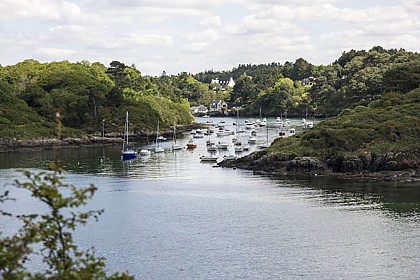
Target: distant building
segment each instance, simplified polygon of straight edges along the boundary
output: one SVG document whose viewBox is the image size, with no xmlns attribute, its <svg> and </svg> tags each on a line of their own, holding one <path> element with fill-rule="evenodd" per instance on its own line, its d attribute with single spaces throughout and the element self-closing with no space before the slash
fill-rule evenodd
<svg viewBox="0 0 420 280">
<path fill-rule="evenodd" d="M 210 105 L 210 113 L 218 112 L 221 113 L 227 113 L 228 109 L 227 103 L 222 100 L 214 100 Z"/>
<path fill-rule="evenodd" d="M 219 80 L 218 78 L 214 79 L 212 79 L 211 84 L 215 84 L 219 85 L 223 88 L 229 87 L 232 88 L 234 87 L 235 83 L 232 77 L 228 80 Z"/>
<path fill-rule="evenodd" d="M 315 83 L 315 78 L 311 76 L 312 77 L 305 78 L 301 81 L 301 85 L 303 86 L 312 87 Z"/>
<path fill-rule="evenodd" d="M 206 115 L 208 112 L 208 108 L 206 106 L 202 105 L 197 105 L 199 106 L 194 106 L 190 107 L 190 112 L 195 116 L 199 116 Z"/>
</svg>

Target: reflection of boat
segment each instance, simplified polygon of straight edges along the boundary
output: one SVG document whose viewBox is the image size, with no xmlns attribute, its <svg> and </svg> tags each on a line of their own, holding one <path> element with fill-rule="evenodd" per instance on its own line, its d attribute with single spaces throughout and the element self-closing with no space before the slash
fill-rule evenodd
<svg viewBox="0 0 420 280">
<path fill-rule="evenodd" d="M 128 127 L 129 123 L 128 118 L 128 110 L 126 113 L 126 120 L 125 125 L 124 138 L 122 152 L 122 159 L 125 160 L 133 159 L 137 157 L 137 152 L 129 147 L 129 138 L 128 131 L 129 131 Z"/>
<path fill-rule="evenodd" d="M 187 144 L 187 149 L 193 149 L 197 147 L 197 144 L 194 143 L 193 139 L 190 139 L 188 143 Z"/>
<path fill-rule="evenodd" d="M 210 155 L 204 156 L 204 155 L 200 157 L 200 160 L 203 162 L 216 162 L 218 159 L 218 157 L 214 155 Z"/>
</svg>

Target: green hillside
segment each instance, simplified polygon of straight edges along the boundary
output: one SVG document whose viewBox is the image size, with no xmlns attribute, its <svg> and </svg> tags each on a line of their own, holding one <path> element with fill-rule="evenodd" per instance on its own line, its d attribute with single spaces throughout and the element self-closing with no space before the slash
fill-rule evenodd
<svg viewBox="0 0 420 280">
<path fill-rule="evenodd" d="M 316 156 L 324 159 L 362 155 L 367 152 L 380 154 L 388 152 L 401 152 L 420 151 L 420 88 L 405 94 L 393 93 L 387 93 L 380 99 L 366 106 L 359 106 L 352 110 L 348 109 L 344 110 L 339 116 L 330 118 L 323 121 L 317 126 L 312 129 L 294 137 L 276 140 L 269 151 L 284 154 L 292 154 L 298 156 Z"/>
</svg>

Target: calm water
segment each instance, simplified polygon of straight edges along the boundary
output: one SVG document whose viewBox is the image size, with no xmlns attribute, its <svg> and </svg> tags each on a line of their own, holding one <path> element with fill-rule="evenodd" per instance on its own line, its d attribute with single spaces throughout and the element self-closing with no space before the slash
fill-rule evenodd
<svg viewBox="0 0 420 280">
<path fill-rule="evenodd" d="M 420 187 L 418 183 L 407 184 L 348 181 L 319 177 L 310 178 L 280 177 L 254 174 L 248 171 L 217 168 L 208 163 L 200 163 L 199 156 L 207 153 L 204 147 L 206 138 L 196 140 L 199 147 L 193 151 L 168 152 L 128 162 L 120 161 L 120 147 L 85 148 L 60 151 L 62 163 L 69 172 L 66 180 L 80 187 L 93 183 L 99 188 L 88 209 L 106 209 L 99 221 L 90 223 L 78 230 L 76 239 L 83 248 L 94 246 L 98 255 L 106 257 L 109 271 L 127 271 L 140 279 L 420 279 Z M 19 177 L 16 168 L 46 168 L 55 157 L 52 151 L 22 153 L 0 154 L 0 184 L 4 185 Z M 35 211 L 38 207 L 21 191 L 14 191 L 13 195 L 19 199 L 8 208 L 18 211 Z M 3 232 L 12 232 L 17 225 L 2 218 L 0 225 Z M 266 128 L 258 128 L 259 141 L 265 141 Z M 274 127 L 269 129 L 270 141 L 278 133 Z M 220 155 L 233 153 L 232 146 Z M 231 135 L 219 139 L 231 142 Z M 189 138 L 187 134 L 180 142 L 186 143 Z M 226 124 L 231 124 L 235 119 L 226 119 Z M 171 143 L 166 142 L 163 147 L 170 147 Z"/>
</svg>

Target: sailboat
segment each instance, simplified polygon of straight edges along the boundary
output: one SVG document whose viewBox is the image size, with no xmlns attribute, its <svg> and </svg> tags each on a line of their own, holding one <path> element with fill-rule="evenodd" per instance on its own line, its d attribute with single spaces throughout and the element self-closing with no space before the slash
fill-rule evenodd
<svg viewBox="0 0 420 280">
<path fill-rule="evenodd" d="M 236 134 L 240 133 L 244 133 L 245 132 L 244 129 L 240 127 L 239 118 L 239 109 L 237 110 L 237 114 L 236 129 Z"/>
<path fill-rule="evenodd" d="M 129 127 L 128 114 L 128 110 L 126 113 L 126 119 L 124 131 L 124 138 L 122 150 L 122 159 L 125 160 L 133 159 L 137 157 L 137 152 L 129 147 L 129 138 L 128 131 L 129 133 L 128 125 Z"/>
<path fill-rule="evenodd" d="M 176 122 L 174 122 L 173 140 L 172 150 L 181 150 L 183 147 L 179 144 L 177 144 L 176 139 Z"/>
<path fill-rule="evenodd" d="M 271 146 L 271 143 L 269 143 L 268 128 L 268 126 L 266 126 L 266 142 L 262 144 L 258 145 L 258 148 L 263 149 L 267 148 Z"/>
<path fill-rule="evenodd" d="M 159 118 L 158 121 L 157 127 L 156 140 L 156 145 L 154 149 L 155 154 L 156 153 L 160 153 L 164 152 L 164 148 L 161 147 L 159 141 Z"/>
</svg>

